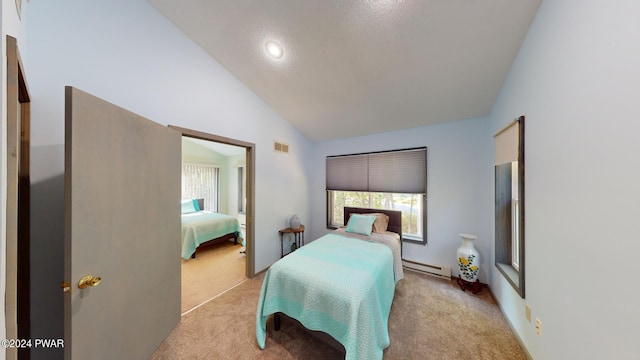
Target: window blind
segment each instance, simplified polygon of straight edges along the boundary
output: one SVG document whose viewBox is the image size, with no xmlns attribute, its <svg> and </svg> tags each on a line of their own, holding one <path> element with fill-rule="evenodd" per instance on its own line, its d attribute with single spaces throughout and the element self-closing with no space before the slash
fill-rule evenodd
<svg viewBox="0 0 640 360">
<path fill-rule="evenodd" d="M 337 156 L 330 156 L 326 158 L 326 190 L 399 193 L 426 194 L 426 178 L 427 174 L 426 147 L 420 148 Z"/>
<path fill-rule="evenodd" d="M 182 199 L 200 198 L 204 198 L 204 210 L 218 212 L 219 168 L 210 165 L 200 164 L 183 164 L 182 169 Z"/>
<path fill-rule="evenodd" d="M 516 161 L 518 161 L 520 143 L 519 139 L 520 135 L 520 122 L 516 119 L 510 123 L 497 133 L 494 135 L 495 151 L 495 161 L 494 165 L 499 165 Z"/>
</svg>

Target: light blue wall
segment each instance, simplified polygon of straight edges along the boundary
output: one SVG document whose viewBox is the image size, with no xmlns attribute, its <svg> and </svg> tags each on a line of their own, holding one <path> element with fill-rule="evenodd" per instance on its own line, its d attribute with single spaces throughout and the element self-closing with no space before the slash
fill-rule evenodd
<svg viewBox="0 0 640 360">
<path fill-rule="evenodd" d="M 490 284 L 497 298 L 529 352 L 536 359 L 637 359 L 638 325 L 640 321 L 640 291 L 635 283 L 640 245 L 637 234 L 640 167 L 640 134 L 638 85 L 640 81 L 640 1 L 556 0 L 543 2 L 490 116 L 489 127 L 493 133 L 519 115 L 526 115 L 526 179 L 525 183 L 526 255 L 526 299 L 521 299 L 495 270 L 491 275 Z M 535 335 L 535 317 L 540 317 L 543 324 L 542 336 Z M 525 304 L 531 306 L 534 323 L 525 321 Z M 493 189 L 489 186 L 482 191 L 490 193 Z"/>
<path fill-rule="evenodd" d="M 62 294 L 58 285 L 62 278 L 63 220 L 64 86 L 71 85 L 160 123 L 170 124 L 253 143 L 256 147 L 255 271 L 261 271 L 280 257 L 278 232 L 293 212 L 309 218 L 308 184 L 311 170 L 307 160 L 312 157 L 312 143 L 303 136 L 169 22 L 144 0 L 88 1 L 23 1 L 30 14 L 26 27 L 28 52 L 23 56 L 32 97 L 32 229 L 32 262 L 37 265 L 33 277 L 32 331 L 35 338 L 62 338 Z M 274 139 L 290 144 L 291 155 L 283 156 L 272 151 Z M 33 351 L 33 359 L 51 359 L 51 352 Z"/>
<path fill-rule="evenodd" d="M 313 193 L 311 197 L 312 211 L 313 239 L 329 231 L 326 227 L 326 219 L 325 162 L 326 156 L 427 146 L 427 203 L 428 219 L 427 230 L 428 242 L 427 246 L 405 243 L 404 248 L 404 258 L 424 263 L 450 267 L 456 276 L 459 272 L 456 261 L 456 250 L 460 245 L 459 233 L 471 233 L 479 236 L 475 243 L 480 253 L 481 259 L 479 278 L 483 282 L 487 283 L 493 239 L 490 237 L 493 224 L 492 205 L 492 193 L 485 190 L 492 187 L 493 177 L 491 139 L 485 118 L 476 118 L 374 135 L 317 143 L 313 160 L 314 175 L 312 185 Z"/>
<path fill-rule="evenodd" d="M 640 75 L 640 30 L 637 19 L 640 7 L 636 1 L 560 0 L 544 1 L 490 116 L 377 135 L 312 144 L 142 0 L 103 2 L 62 1 L 24 1 L 29 18 L 22 50 L 32 97 L 32 131 L 33 260 L 40 264 L 34 275 L 33 337 L 60 338 L 62 295 L 57 285 L 61 276 L 63 135 L 64 85 L 73 85 L 158 122 L 186 127 L 255 143 L 257 151 L 256 188 L 257 271 L 279 258 L 277 230 L 285 225 L 290 214 L 299 214 L 313 239 L 325 233 L 324 158 L 329 155 L 420 146 L 428 146 L 429 198 L 428 246 L 406 245 L 405 258 L 454 267 L 460 232 L 475 233 L 482 260 L 481 280 L 489 282 L 508 318 L 535 359 L 563 359 L 634 358 L 635 326 L 640 323 L 639 292 L 627 282 L 635 268 L 633 256 L 640 248 L 633 231 L 637 216 L 638 143 L 640 103 L 637 98 Z M 521 300 L 493 267 L 493 178 L 491 134 L 518 115 L 527 115 L 526 241 L 527 299 Z M 526 303 L 543 322 L 543 336 L 535 336 L 534 325 L 523 320 Z M 21 33 L 19 24 L 7 31 L 7 11 L 14 2 L 3 0 L 3 32 Z M 290 156 L 272 152 L 273 139 L 290 144 Z M 36 352 L 33 359 L 48 358 Z"/>
</svg>

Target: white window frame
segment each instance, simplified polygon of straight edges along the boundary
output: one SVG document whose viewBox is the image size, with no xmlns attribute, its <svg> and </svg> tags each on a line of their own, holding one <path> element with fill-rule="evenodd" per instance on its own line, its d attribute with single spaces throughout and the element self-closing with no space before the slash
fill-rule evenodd
<svg viewBox="0 0 640 360">
<path fill-rule="evenodd" d="M 520 256 L 520 250 L 519 246 L 520 232 L 519 222 L 520 212 L 519 194 L 518 183 L 518 161 L 511 162 L 511 221 L 512 224 L 511 229 L 512 233 L 511 240 L 511 256 L 512 260 L 511 264 L 516 271 L 520 270 L 519 262 Z"/>
</svg>

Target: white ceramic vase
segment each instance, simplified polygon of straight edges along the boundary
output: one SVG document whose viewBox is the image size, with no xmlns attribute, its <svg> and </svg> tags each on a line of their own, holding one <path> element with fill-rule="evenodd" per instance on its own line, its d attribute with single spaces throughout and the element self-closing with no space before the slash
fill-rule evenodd
<svg viewBox="0 0 640 360">
<path fill-rule="evenodd" d="M 290 220 L 290 228 L 292 229 L 296 229 L 300 228 L 301 223 L 299 218 L 297 215 L 293 215 Z"/>
<path fill-rule="evenodd" d="M 457 250 L 457 261 L 462 279 L 469 282 L 476 282 L 478 275 L 480 261 L 478 252 L 475 248 L 473 242 L 477 237 L 474 235 L 464 233 L 459 235 L 462 239 L 462 244 Z"/>
</svg>

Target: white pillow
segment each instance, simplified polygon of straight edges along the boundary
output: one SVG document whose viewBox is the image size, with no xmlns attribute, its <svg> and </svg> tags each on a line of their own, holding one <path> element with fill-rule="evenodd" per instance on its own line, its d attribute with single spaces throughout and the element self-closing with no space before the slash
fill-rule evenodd
<svg viewBox="0 0 640 360">
<path fill-rule="evenodd" d="M 197 209 L 195 208 L 193 199 L 190 199 L 186 200 L 182 200 L 181 203 L 181 208 L 182 214 L 185 214 L 197 212 Z"/>
<path fill-rule="evenodd" d="M 370 236 L 372 230 L 372 226 L 375 220 L 376 220 L 376 216 L 363 215 L 357 214 L 352 214 L 349 219 L 345 232 L 355 233 L 363 235 Z"/>
</svg>

